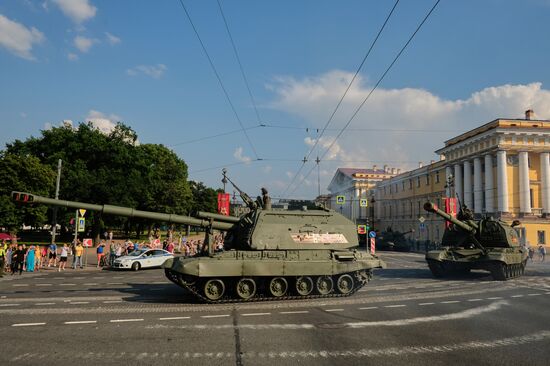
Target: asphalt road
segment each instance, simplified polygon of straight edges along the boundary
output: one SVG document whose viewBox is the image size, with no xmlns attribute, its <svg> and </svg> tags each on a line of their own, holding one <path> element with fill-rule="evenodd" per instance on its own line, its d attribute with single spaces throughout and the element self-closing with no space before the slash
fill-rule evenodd
<svg viewBox="0 0 550 366">
<path fill-rule="evenodd" d="M 530 263 L 524 277 L 506 282 L 494 282 L 484 272 L 474 272 L 467 277 L 440 280 L 432 278 L 421 254 L 380 252 L 390 268 L 376 271 L 374 280 L 359 292 L 347 298 L 226 305 L 207 305 L 196 302 L 181 289 L 165 279 L 163 272 L 157 269 L 137 272 L 105 271 L 94 269 L 57 271 L 47 270 L 38 273 L 9 276 L 0 279 L 0 365 L 66 365 L 131 364 L 162 365 L 183 364 L 216 365 L 461 365 L 550 365 L 550 264 Z"/>
</svg>

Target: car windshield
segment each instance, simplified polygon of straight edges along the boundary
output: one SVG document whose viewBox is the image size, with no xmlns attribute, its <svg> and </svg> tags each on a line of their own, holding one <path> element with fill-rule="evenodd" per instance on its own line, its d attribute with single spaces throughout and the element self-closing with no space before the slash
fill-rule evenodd
<svg viewBox="0 0 550 366">
<path fill-rule="evenodd" d="M 145 250 L 137 250 L 139 251 L 134 251 L 128 254 L 128 256 L 139 256 L 145 252 L 147 251 Z"/>
</svg>

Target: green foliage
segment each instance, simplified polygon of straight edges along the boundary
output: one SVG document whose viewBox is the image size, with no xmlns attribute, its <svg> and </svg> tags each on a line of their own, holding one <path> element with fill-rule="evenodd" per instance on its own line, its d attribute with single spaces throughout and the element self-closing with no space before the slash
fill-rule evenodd
<svg viewBox="0 0 550 366">
<path fill-rule="evenodd" d="M 193 198 L 192 205 L 192 212 L 200 211 L 213 212 L 217 212 L 217 193 L 224 191 L 220 189 L 217 190 L 207 187 L 201 182 L 190 181 L 190 185 Z"/>
<path fill-rule="evenodd" d="M 0 153 L 0 226 L 5 227 L 12 231 L 20 226 L 24 223 L 28 225 L 35 226 L 46 223 L 47 218 L 46 213 L 47 209 L 43 206 L 39 206 L 35 207 L 26 205 L 22 206 L 17 205 L 11 201 L 10 195 L 13 190 L 35 192 L 40 195 L 47 195 L 51 194 L 55 178 L 55 173 L 51 167 L 41 163 L 39 159 L 31 155 L 23 156 L 6 153 Z"/>
</svg>

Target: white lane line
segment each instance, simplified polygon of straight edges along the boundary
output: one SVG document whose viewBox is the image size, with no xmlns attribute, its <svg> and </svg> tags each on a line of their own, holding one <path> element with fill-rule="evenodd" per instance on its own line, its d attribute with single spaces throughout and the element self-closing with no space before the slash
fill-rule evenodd
<svg viewBox="0 0 550 366">
<path fill-rule="evenodd" d="M 169 282 L 165 281 L 159 281 L 155 282 L 151 282 L 151 284 L 170 284 Z"/>
<path fill-rule="evenodd" d="M 10 304 L 0 304 L 0 307 L 4 307 L 15 306 L 20 306 L 20 304 L 14 304 L 8 303 Z"/>
<path fill-rule="evenodd" d="M 97 283 L 85 283 L 82 285 L 87 286 L 94 286 L 99 284 Z"/>
<path fill-rule="evenodd" d="M 513 295 L 510 297 L 515 298 L 525 297 L 523 296 L 525 295 Z"/>
<path fill-rule="evenodd" d="M 76 286 L 76 284 L 72 283 L 64 283 L 60 284 L 60 286 Z"/>
<path fill-rule="evenodd" d="M 395 305 L 389 305 L 383 306 L 386 308 L 392 308 L 405 307 L 408 305 L 402 304 L 399 304 Z"/>
<path fill-rule="evenodd" d="M 115 323 L 130 322 L 137 322 L 145 320 L 141 318 L 142 319 L 114 319 L 110 320 L 111 323 Z"/>
<path fill-rule="evenodd" d="M 74 305 L 88 304 L 91 302 L 85 301 L 77 301 L 75 302 L 69 302 L 69 304 Z"/>
<path fill-rule="evenodd" d="M 499 300 L 504 298 L 501 297 L 491 297 L 487 298 L 487 300 Z"/>
<path fill-rule="evenodd" d="M 43 284 L 37 284 L 34 286 L 40 286 L 41 287 L 48 286 L 52 286 L 52 284 L 45 283 Z"/>
<path fill-rule="evenodd" d="M 329 312 L 341 312 L 345 310 L 341 308 L 336 308 L 338 309 L 327 309 L 324 311 Z"/>
<path fill-rule="evenodd" d="M 118 303 L 122 303 L 124 301 L 120 300 L 113 300 L 109 301 L 103 301 L 103 303 L 108 304 Z"/>
<path fill-rule="evenodd" d="M 119 282 L 115 283 L 107 283 L 107 285 L 123 285 L 123 283 L 117 283 Z"/>
<path fill-rule="evenodd" d="M 171 317 L 159 318 L 159 320 L 165 320 L 163 321 L 172 320 L 177 320 L 190 319 L 190 317 L 186 316 L 188 317 Z"/>
<path fill-rule="evenodd" d="M 55 277 L 52 279 L 66 279 L 63 277 Z"/>
<path fill-rule="evenodd" d="M 417 304 L 420 306 L 432 305 L 436 304 L 432 302 L 427 302 L 425 303 L 421 303 Z"/>
<path fill-rule="evenodd" d="M 74 277 L 74 279 L 84 279 L 84 277 Z"/>
<path fill-rule="evenodd" d="M 91 277 L 94 279 L 103 279 L 106 277 L 100 277 L 102 276 L 98 277 Z M 115 277 L 114 277 L 112 278 L 117 278 Z"/>
<path fill-rule="evenodd" d="M 42 303 L 36 303 L 35 306 L 40 306 L 55 305 L 55 303 L 53 302 L 44 302 Z"/>
<path fill-rule="evenodd" d="M 80 324 L 94 324 L 98 322 L 94 320 L 89 320 L 91 321 L 68 321 L 63 323 L 69 325 Z"/>
<path fill-rule="evenodd" d="M 29 284 L 13 284 L 14 287 L 24 287 L 29 286 Z"/>
<path fill-rule="evenodd" d="M 266 313 L 252 313 L 240 314 L 243 316 L 257 316 L 270 315 L 272 314 L 268 312 Z"/>
<path fill-rule="evenodd" d="M 47 324 L 43 322 L 44 323 L 18 323 L 10 325 L 13 327 L 17 327 L 34 326 L 39 326 Z"/>
<path fill-rule="evenodd" d="M 283 311 L 278 314 L 305 314 L 310 312 L 308 311 Z"/>
<path fill-rule="evenodd" d="M 451 300 L 449 301 L 445 301 L 439 302 L 442 304 L 447 304 L 458 303 L 461 301 L 455 300 Z"/>
<path fill-rule="evenodd" d="M 224 315 L 206 315 L 200 317 L 202 318 L 217 318 L 228 317 L 231 315 L 227 314 L 222 314 Z"/>
<path fill-rule="evenodd" d="M 539 296 L 543 294 L 538 293 L 530 293 L 532 294 L 527 294 L 527 296 Z"/>
<path fill-rule="evenodd" d="M 474 298 L 476 299 L 472 299 L 466 300 L 469 302 L 474 302 L 481 301 L 484 299 L 478 298 Z"/>
<path fill-rule="evenodd" d="M 368 307 L 363 307 L 357 308 L 360 310 L 367 310 L 376 309 L 379 307 L 377 306 L 372 306 Z"/>
</svg>

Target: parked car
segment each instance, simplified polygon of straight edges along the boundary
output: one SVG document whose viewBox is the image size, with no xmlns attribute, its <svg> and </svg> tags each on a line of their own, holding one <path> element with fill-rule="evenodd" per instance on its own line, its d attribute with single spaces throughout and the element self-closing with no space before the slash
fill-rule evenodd
<svg viewBox="0 0 550 366">
<path fill-rule="evenodd" d="M 160 267 L 167 259 L 175 258 L 173 254 L 165 250 L 159 249 L 144 249 L 140 250 L 134 251 L 127 255 L 117 258 L 114 262 L 113 267 L 116 269 L 131 269 L 136 271 L 142 268 Z"/>
</svg>

